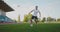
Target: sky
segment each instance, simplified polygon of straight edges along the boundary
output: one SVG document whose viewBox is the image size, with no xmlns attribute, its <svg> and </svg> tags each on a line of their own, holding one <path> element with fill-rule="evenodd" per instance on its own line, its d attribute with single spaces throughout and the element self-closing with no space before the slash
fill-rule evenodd
<svg viewBox="0 0 60 32">
<path fill-rule="evenodd" d="M 21 20 L 23 20 L 25 14 L 27 14 L 32 10 L 34 9 L 37 4 L 39 10 L 41 13 L 41 18 L 46 17 L 59 18 L 60 18 L 60 14 L 59 16 L 60 12 L 60 0 L 4 0 L 8 5 L 14 9 L 14 11 L 8 12 L 5 14 L 12 19 L 16 19 L 17 20 L 18 19 L 18 15 L 20 15 Z"/>
</svg>

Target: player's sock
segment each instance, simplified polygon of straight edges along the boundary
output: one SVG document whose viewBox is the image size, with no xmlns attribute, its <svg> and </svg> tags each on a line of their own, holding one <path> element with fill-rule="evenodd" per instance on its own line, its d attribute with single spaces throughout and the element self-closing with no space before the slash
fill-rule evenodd
<svg viewBox="0 0 60 32">
<path fill-rule="evenodd" d="M 33 25 L 34 24 L 29 25 L 32 27 Z"/>
</svg>

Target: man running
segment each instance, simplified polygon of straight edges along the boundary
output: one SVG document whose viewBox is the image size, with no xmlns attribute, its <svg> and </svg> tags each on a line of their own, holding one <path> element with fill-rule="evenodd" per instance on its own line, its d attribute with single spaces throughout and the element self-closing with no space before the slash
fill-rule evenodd
<svg viewBox="0 0 60 32">
<path fill-rule="evenodd" d="M 41 17 L 41 14 L 39 10 L 38 11 L 38 6 L 35 6 L 35 9 L 30 12 L 29 13 L 29 14 L 33 12 L 32 17 L 31 21 L 30 19 L 32 25 L 33 20 L 32 22 L 33 19 L 37 25 L 38 16 L 37 18 L 38 12 L 40 17 Z"/>
</svg>

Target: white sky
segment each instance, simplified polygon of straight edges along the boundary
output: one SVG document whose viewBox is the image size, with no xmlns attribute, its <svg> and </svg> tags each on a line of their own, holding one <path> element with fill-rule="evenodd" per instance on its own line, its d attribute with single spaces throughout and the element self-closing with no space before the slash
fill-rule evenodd
<svg viewBox="0 0 60 32">
<path fill-rule="evenodd" d="M 17 19 L 19 14 L 20 14 L 21 21 L 23 19 L 24 15 L 25 14 L 29 13 L 33 8 L 34 10 L 34 8 L 37 4 L 39 7 L 39 9 L 41 13 L 42 17 L 46 17 L 50 16 L 54 18 L 60 18 L 60 14 L 59 16 L 60 12 L 60 0 L 4 0 L 7 4 L 11 6 L 15 11 L 9 12 L 8 11 L 7 16 L 13 19 Z M 19 7 L 18 8 L 18 6 L 19 6 Z"/>
</svg>

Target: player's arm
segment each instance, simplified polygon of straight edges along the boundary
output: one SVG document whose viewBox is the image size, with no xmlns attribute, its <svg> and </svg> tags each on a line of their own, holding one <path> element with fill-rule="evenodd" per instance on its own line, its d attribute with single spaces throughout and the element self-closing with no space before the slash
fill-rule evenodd
<svg viewBox="0 0 60 32">
<path fill-rule="evenodd" d="M 39 15 L 41 18 L 41 12 L 39 10 Z"/>
<path fill-rule="evenodd" d="M 29 12 L 29 14 L 33 12 L 35 10 L 33 10 Z"/>
</svg>

